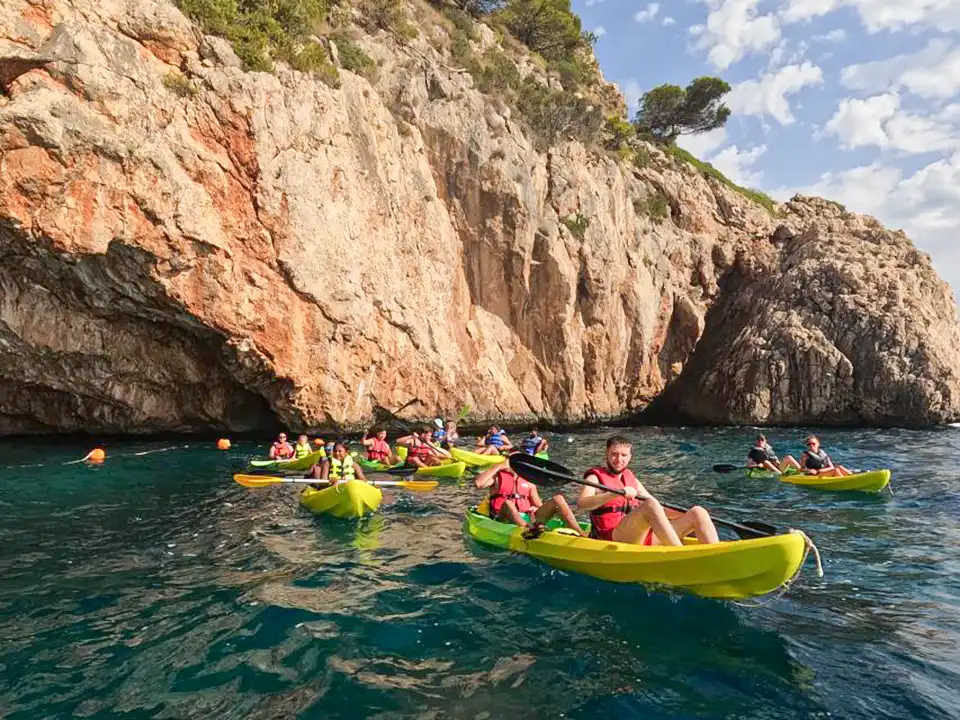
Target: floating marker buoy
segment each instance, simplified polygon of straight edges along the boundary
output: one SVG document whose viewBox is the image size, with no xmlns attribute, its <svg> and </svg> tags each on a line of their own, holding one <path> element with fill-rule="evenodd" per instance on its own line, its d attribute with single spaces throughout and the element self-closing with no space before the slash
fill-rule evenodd
<svg viewBox="0 0 960 720">
<path fill-rule="evenodd" d="M 89 454 L 87 458 L 91 463 L 96 463 L 98 464 L 104 462 L 106 455 L 105 450 L 101 448 L 94 448 Z"/>
<path fill-rule="evenodd" d="M 221 450 L 226 450 L 230 449 L 231 445 L 231 441 L 226 438 L 220 438 L 217 442 L 217 448 Z"/>
</svg>

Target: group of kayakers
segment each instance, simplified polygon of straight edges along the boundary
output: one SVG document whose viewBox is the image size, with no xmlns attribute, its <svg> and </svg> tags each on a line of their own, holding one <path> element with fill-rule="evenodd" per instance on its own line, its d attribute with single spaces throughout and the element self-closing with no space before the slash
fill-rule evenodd
<svg viewBox="0 0 960 720">
<path fill-rule="evenodd" d="M 485 510 L 491 518 L 523 527 L 525 538 L 537 537 L 553 517 L 561 519 L 568 529 L 584 537 L 631 544 L 680 546 L 687 535 L 694 535 L 702 545 L 720 542 L 709 512 L 697 505 L 682 513 L 665 509 L 628 468 L 632 458 L 632 444 L 625 436 L 615 435 L 607 440 L 604 462 L 586 471 L 583 476 L 586 481 L 607 489 L 583 485 L 576 502 L 576 509 L 590 513 L 589 533 L 583 530 L 566 498 L 560 493 L 542 501 L 536 486 L 518 475 L 507 462 L 492 465 L 475 477 L 476 488 L 489 489 Z M 385 467 L 406 466 L 412 469 L 438 465 L 451 458 L 450 448 L 459 435 L 455 424 L 436 421 L 436 427 L 424 426 L 396 439 L 396 445 L 407 448 L 405 460 L 390 447 L 385 428 L 371 428 L 360 438 L 369 461 L 382 463 Z M 799 460 L 789 455 L 780 461 L 764 435 L 759 435 L 747 458 L 748 467 L 783 473 L 791 470 L 813 475 L 832 476 L 850 475 L 849 470 L 834 463 L 815 435 L 808 436 Z M 322 440 L 316 440 L 322 459 L 308 471 L 308 476 L 327 483 L 367 478 L 342 439 L 325 446 Z M 549 449 L 549 442 L 534 428 L 516 447 L 499 426 L 491 426 L 485 434 L 477 439 L 476 453 L 486 455 L 521 453 L 541 456 Z M 285 434 L 281 433 L 269 452 L 271 459 L 301 458 L 313 451 L 306 435 L 300 435 L 295 445 L 289 445 Z"/>
<path fill-rule="evenodd" d="M 628 468 L 632 455 L 632 444 L 625 436 L 617 435 L 607 441 L 605 462 L 584 473 L 586 480 L 620 492 L 606 492 L 584 485 L 575 506 L 590 513 L 590 533 L 582 530 L 569 504 L 561 493 L 542 501 L 536 486 L 521 477 L 505 462 L 490 466 L 475 478 L 476 487 L 490 490 L 486 503 L 489 516 L 500 521 L 513 523 L 523 528 L 525 537 L 537 537 L 551 518 L 559 517 L 570 530 L 584 537 L 648 545 L 681 545 L 683 536 L 694 533 L 702 543 L 718 542 L 717 532 L 707 511 L 696 506 L 684 513 L 668 513 Z M 454 424 L 434 428 L 425 426 L 397 439 L 395 444 L 407 447 L 406 464 L 411 469 L 438 464 L 450 456 L 451 442 L 460 437 Z M 338 440 L 326 448 L 320 440 L 322 459 L 308 471 L 307 476 L 329 484 L 353 479 L 366 480 L 360 464 L 354 461 L 346 442 Z M 549 442 L 535 428 L 515 446 L 499 426 L 491 426 L 484 436 L 477 438 L 476 453 L 484 455 L 521 453 L 541 456 L 549 449 Z M 403 462 L 388 443 L 386 429 L 373 427 L 360 438 L 369 460 L 391 466 Z M 307 436 L 300 435 L 295 446 L 290 446 L 282 432 L 271 448 L 271 459 L 288 459 L 302 457 L 312 451 Z"/>
<path fill-rule="evenodd" d="M 404 458 L 387 443 L 387 431 L 381 427 L 368 428 L 360 440 L 367 454 L 367 461 L 380 463 L 386 467 L 408 467 L 412 470 L 439 465 L 451 459 L 450 447 L 460 436 L 455 422 L 436 419 L 433 427 L 425 425 L 395 440 L 396 447 L 406 447 L 406 453 Z M 269 449 L 268 456 L 270 460 L 297 460 L 318 452 L 319 460 L 308 472 L 308 476 L 321 480 L 364 478 L 345 441 L 325 442 L 318 437 L 312 447 L 307 435 L 300 435 L 295 444 L 291 444 L 286 433 L 281 432 Z M 500 426 L 493 425 L 477 441 L 475 452 L 485 455 L 509 454 L 517 449 Z M 550 443 L 534 428 L 519 444 L 519 449 L 532 455 L 546 452 Z"/>
<path fill-rule="evenodd" d="M 810 434 L 804 441 L 806 449 L 801 453 L 799 461 L 789 454 L 780 461 L 764 435 L 760 433 L 747 455 L 747 467 L 767 470 L 774 473 L 781 474 L 791 471 L 797 471 L 809 475 L 828 477 L 841 477 L 851 475 L 851 471 L 843 466 L 835 464 L 827 452 L 822 448 L 818 436 Z"/>
</svg>

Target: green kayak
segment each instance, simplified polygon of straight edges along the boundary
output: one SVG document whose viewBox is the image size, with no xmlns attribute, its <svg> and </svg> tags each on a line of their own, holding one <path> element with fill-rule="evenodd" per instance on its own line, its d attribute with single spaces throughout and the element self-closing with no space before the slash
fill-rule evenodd
<svg viewBox="0 0 960 720">
<path fill-rule="evenodd" d="M 317 451 L 307 455 L 300 459 L 284 460 L 255 459 L 250 461 L 250 466 L 258 468 L 264 468 L 282 470 L 308 470 L 321 460 L 324 454 L 324 451 Z"/>
<path fill-rule="evenodd" d="M 441 465 L 417 468 L 409 467 L 410 475 L 437 477 L 446 477 L 459 478 L 464 474 L 466 467 L 465 462 L 455 462 L 448 460 L 444 460 Z M 392 466 L 376 461 L 371 461 L 367 459 L 358 459 L 357 461 L 360 466 L 366 470 L 374 471 L 381 471 L 394 470 L 406 467 L 404 463 L 400 463 Z"/>
</svg>

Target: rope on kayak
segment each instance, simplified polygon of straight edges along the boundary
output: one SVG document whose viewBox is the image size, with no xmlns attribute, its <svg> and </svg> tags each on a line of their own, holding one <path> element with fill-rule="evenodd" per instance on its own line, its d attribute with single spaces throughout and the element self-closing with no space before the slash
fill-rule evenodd
<svg viewBox="0 0 960 720">
<path fill-rule="evenodd" d="M 754 602 L 732 601 L 736 604 L 742 607 L 753 608 L 759 608 L 770 604 L 780 599 L 790 588 L 801 572 L 804 564 L 810 552 L 814 553 L 818 577 L 823 577 L 824 573 L 820 554 L 818 549 L 810 538 L 803 531 L 790 528 L 787 533 L 802 535 L 805 545 L 804 554 L 795 573 L 762 601 Z"/>
<path fill-rule="evenodd" d="M 810 550 L 814 553 L 816 564 L 818 577 L 823 577 L 824 573 L 820 554 L 818 549 L 810 538 L 803 531 L 790 528 L 789 533 L 799 534 L 804 538 L 805 544 L 805 551 L 803 560 L 801 562 L 801 568 Z M 799 567 L 796 575 L 794 575 L 795 578 L 799 571 Z M 792 577 L 790 583 L 793 579 Z"/>
</svg>

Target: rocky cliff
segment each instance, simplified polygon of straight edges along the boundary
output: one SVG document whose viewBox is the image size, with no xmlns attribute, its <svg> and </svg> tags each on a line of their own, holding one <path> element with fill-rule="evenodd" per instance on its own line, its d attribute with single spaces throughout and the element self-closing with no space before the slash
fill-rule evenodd
<svg viewBox="0 0 960 720">
<path fill-rule="evenodd" d="M 280 63 L 273 74 L 245 72 L 226 41 L 201 34 L 173 5 L 162 0 L 6 0 L 0 7 L 0 434 L 61 430 L 103 432 L 294 429 L 366 422 L 377 408 L 407 407 L 405 417 L 451 415 L 470 404 L 473 419 L 588 421 L 643 412 L 704 422 L 930 424 L 960 417 L 960 328 L 950 290 L 904 236 L 822 200 L 799 197 L 771 213 L 745 196 L 650 147 L 650 162 L 641 168 L 571 141 L 540 150 L 507 105 L 478 90 L 470 74 L 457 70 L 423 35 L 404 41 L 381 29 L 359 40 L 378 66 L 375 83 L 342 69 L 337 89 Z"/>
</svg>

